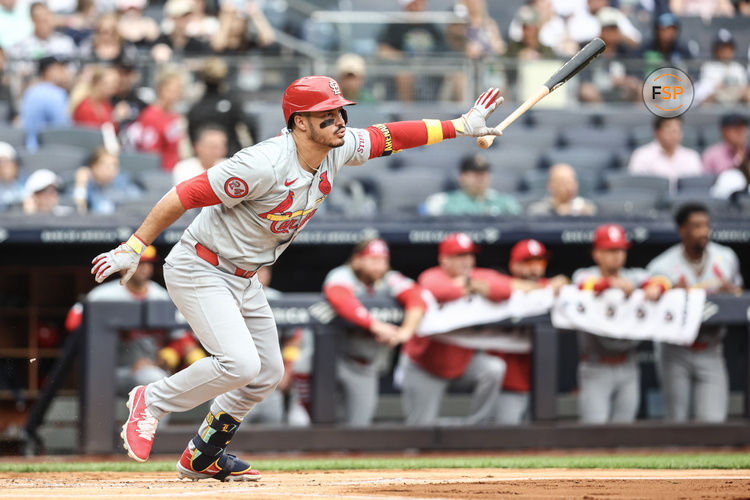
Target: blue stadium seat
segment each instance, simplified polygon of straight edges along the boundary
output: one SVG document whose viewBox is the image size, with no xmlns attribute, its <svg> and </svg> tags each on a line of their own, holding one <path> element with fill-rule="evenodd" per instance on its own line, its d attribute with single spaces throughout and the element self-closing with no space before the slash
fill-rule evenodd
<svg viewBox="0 0 750 500">
<path fill-rule="evenodd" d="M 648 111 L 641 103 L 636 105 L 620 106 L 607 106 L 602 113 L 602 118 L 605 126 L 633 127 L 637 126 L 650 125 L 653 123 L 655 116 Z"/>
<path fill-rule="evenodd" d="M 19 152 L 19 157 L 22 168 L 28 172 L 32 172 L 41 169 L 48 169 L 61 174 L 68 174 L 79 167 L 84 166 L 89 156 L 89 152 L 82 148 L 76 146 L 66 145 L 49 145 L 41 147 L 34 153 L 23 151 Z"/>
<path fill-rule="evenodd" d="M 170 190 L 174 185 L 172 173 L 159 169 L 157 170 L 142 171 L 136 180 L 139 182 L 146 192 L 160 197 Z"/>
<path fill-rule="evenodd" d="M 645 125 L 641 126 L 635 127 L 632 130 L 632 138 L 634 146 L 638 147 L 648 143 L 654 140 L 654 134 L 653 125 Z M 683 146 L 693 149 L 698 149 L 701 147 L 701 143 L 699 129 L 686 124 L 683 127 Z"/>
<path fill-rule="evenodd" d="M 569 148 L 560 148 L 546 151 L 543 156 L 542 163 L 545 168 L 557 163 L 567 163 L 574 167 L 579 173 L 582 171 L 602 171 L 612 167 L 615 161 L 615 154 L 614 150 L 589 147 L 571 147 Z"/>
<path fill-rule="evenodd" d="M 556 127 L 550 126 L 542 126 L 530 127 L 516 124 L 506 129 L 501 137 L 496 139 L 491 148 L 499 148 L 504 151 L 507 148 L 533 148 L 538 150 L 542 150 L 558 146 L 559 140 L 559 133 Z"/>
<path fill-rule="evenodd" d="M 498 147 L 494 145 L 485 152 L 495 171 L 501 172 L 508 169 L 512 171 L 524 170 L 533 170 L 539 167 L 542 154 L 542 148 L 508 146 L 503 145 Z M 505 140 L 502 136 L 498 141 Z"/>
<path fill-rule="evenodd" d="M 716 180 L 716 176 L 712 175 L 704 175 L 698 176 L 683 177 L 678 179 L 677 187 L 679 192 L 708 193 Z"/>
<path fill-rule="evenodd" d="M 349 109 L 348 113 L 349 117 L 349 125 L 358 128 L 366 128 L 371 125 L 385 123 L 393 121 L 393 115 L 382 110 L 382 107 L 370 105 L 358 105 Z"/>
<path fill-rule="evenodd" d="M 139 179 L 142 173 L 148 172 L 161 171 L 161 159 L 159 155 L 149 153 L 133 152 L 121 153 L 119 157 L 121 171 L 129 174 L 134 179 Z"/>
<path fill-rule="evenodd" d="M 600 215 L 620 216 L 627 215 L 645 215 L 654 213 L 658 210 L 659 198 L 652 193 L 639 191 L 628 191 L 630 192 L 613 193 L 609 193 L 597 195 L 591 198 L 597 207 L 598 213 Z"/>
<path fill-rule="evenodd" d="M 39 134 L 39 143 L 43 146 L 56 144 L 59 145 L 72 145 L 80 147 L 92 152 L 104 144 L 102 132 L 97 128 L 93 128 L 70 126 L 72 127 L 59 127 L 44 129 Z"/>
<path fill-rule="evenodd" d="M 25 147 L 25 133 L 22 129 L 18 128 L 11 127 L 7 125 L 0 125 L 0 141 L 5 142 L 11 145 L 16 149 L 21 149 Z"/>
<path fill-rule="evenodd" d="M 576 147 L 580 146 L 587 147 L 595 147 L 615 149 L 622 149 L 628 146 L 630 142 L 630 138 L 628 132 L 622 127 L 611 126 L 606 128 L 585 126 L 586 127 L 571 126 L 561 128 L 561 142 L 563 146 L 569 146 Z"/>
<path fill-rule="evenodd" d="M 600 120 L 599 113 L 578 108 L 554 109 L 543 109 L 533 109 L 525 114 L 523 120 L 528 124 L 535 126 L 551 126 L 558 127 L 581 126 L 589 126 Z"/>
<path fill-rule="evenodd" d="M 639 175 L 631 175 L 626 172 L 616 172 L 609 174 L 605 174 L 605 183 L 610 193 L 635 193 L 639 192 L 648 193 L 653 193 L 660 196 L 665 196 L 669 191 L 670 184 L 668 179 L 663 177 Z"/>
<path fill-rule="evenodd" d="M 407 169 L 393 172 L 388 175 L 378 176 L 378 181 L 381 200 L 382 213 L 415 213 L 418 206 L 430 195 L 442 191 L 445 179 L 431 171 L 423 172 L 411 172 Z"/>
</svg>

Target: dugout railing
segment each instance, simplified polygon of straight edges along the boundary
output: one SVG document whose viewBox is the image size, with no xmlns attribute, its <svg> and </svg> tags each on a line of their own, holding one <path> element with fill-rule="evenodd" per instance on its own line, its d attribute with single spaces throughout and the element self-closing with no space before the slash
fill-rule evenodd
<svg viewBox="0 0 750 500">
<path fill-rule="evenodd" d="M 556 422 L 558 335 L 546 315 L 503 324 L 528 324 L 533 326 L 532 424 L 514 427 L 410 427 L 395 425 L 352 428 L 335 426 L 335 373 L 336 337 L 345 323 L 334 315 L 323 297 L 316 293 L 293 293 L 271 303 L 278 328 L 301 326 L 311 328 L 316 336 L 313 364 L 312 407 L 313 426 L 309 428 L 270 428 L 250 425 L 241 428 L 234 442 L 237 450 L 319 450 L 342 449 L 398 450 L 407 448 L 428 449 L 489 449 L 512 448 L 625 446 L 750 446 L 750 396 L 750 370 L 745 373 L 744 420 L 719 424 L 676 424 L 648 421 L 627 425 L 599 425 L 591 426 Z M 145 303 L 85 302 L 81 349 L 82 358 L 79 389 L 79 414 L 80 448 L 81 453 L 112 453 L 119 449 L 119 434 L 115 414 L 115 366 L 118 332 L 125 329 L 141 328 L 152 329 L 184 327 L 185 322 L 172 303 L 167 301 Z M 717 295 L 709 297 L 704 312 L 704 325 L 744 325 L 750 341 L 750 292 L 741 296 Z M 168 426 L 158 431 L 154 446 L 154 452 L 180 452 L 190 431 L 184 426 Z M 375 316 L 387 321 L 398 321 L 403 313 L 396 303 L 388 300 L 369 300 L 364 302 Z M 745 353 L 746 366 L 750 366 L 750 350 Z"/>
</svg>

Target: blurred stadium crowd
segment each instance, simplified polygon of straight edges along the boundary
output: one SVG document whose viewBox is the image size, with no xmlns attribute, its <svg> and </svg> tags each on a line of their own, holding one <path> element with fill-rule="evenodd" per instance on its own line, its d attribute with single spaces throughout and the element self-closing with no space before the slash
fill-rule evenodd
<svg viewBox="0 0 750 500">
<path fill-rule="evenodd" d="M 388 213 L 521 215 L 653 214 L 689 199 L 699 199 L 724 212 L 748 210 L 748 67 L 750 2 L 742 0 L 578 0 L 574 1 L 392 0 L 373 4 L 359 0 L 168 0 L 164 4 L 142 0 L 50 0 L 46 2 L 2 0 L 0 16 L 0 210 L 10 212 L 70 214 L 144 213 L 167 189 L 244 147 L 279 133 L 282 125 L 279 97 L 286 84 L 301 74 L 327 72 L 340 79 L 345 96 L 361 103 L 351 113 L 352 127 L 401 119 L 456 117 L 478 90 L 491 85 L 503 88 L 508 108 L 583 43 L 598 35 L 607 42 L 607 49 L 552 105 L 530 113 L 482 156 L 470 140 L 400 153 L 382 162 L 386 169 L 348 169 L 325 207 L 328 213 L 355 215 Z M 642 108 L 641 81 L 652 69 L 667 64 L 686 70 L 696 84 L 693 108 L 680 120 L 657 121 Z"/>
</svg>

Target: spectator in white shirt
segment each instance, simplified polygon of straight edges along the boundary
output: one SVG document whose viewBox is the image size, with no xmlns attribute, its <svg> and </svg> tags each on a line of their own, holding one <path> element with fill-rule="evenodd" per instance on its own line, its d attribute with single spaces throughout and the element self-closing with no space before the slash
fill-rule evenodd
<svg viewBox="0 0 750 500">
<path fill-rule="evenodd" d="M 580 43 L 585 43 L 598 36 L 601 30 L 601 23 L 597 16 L 600 9 L 610 6 L 610 0 L 588 0 L 587 5 L 588 9 L 574 13 L 568 22 L 568 28 L 574 40 Z M 619 10 L 615 9 L 618 14 L 617 26 L 622 34 L 625 43 L 634 48 L 639 46 L 642 41 L 642 36 L 640 32 L 627 17 L 624 13 Z"/>
<path fill-rule="evenodd" d="M 73 40 L 70 36 L 55 31 L 55 17 L 46 4 L 38 2 L 31 4 L 30 13 L 33 24 L 33 33 L 15 44 L 10 49 L 10 54 L 14 57 L 20 59 L 37 59 L 47 56 L 52 56 L 71 60 L 77 56 L 78 50 Z"/>
<path fill-rule="evenodd" d="M 654 122 L 654 141 L 638 148 L 632 154 L 628 168 L 630 173 L 636 175 L 650 175 L 668 178 L 670 182 L 670 191 L 675 192 L 677 185 L 677 178 L 702 175 L 703 171 L 700 155 L 695 151 L 681 145 L 683 137 L 682 128 L 682 122 L 679 117 L 671 118 L 657 117 Z"/>
<path fill-rule="evenodd" d="M 33 27 L 29 11 L 30 2 L 27 0 L 0 0 L 0 47 L 7 49 L 31 34 Z"/>
<path fill-rule="evenodd" d="M 739 194 L 750 195 L 750 151 L 744 158 L 736 168 L 724 171 L 719 175 L 711 189 L 711 196 L 715 198 L 727 199 L 732 198 Z"/>
<path fill-rule="evenodd" d="M 713 45 L 714 60 L 706 62 L 701 66 L 700 77 L 695 89 L 695 104 L 720 104 L 730 106 L 742 102 L 750 102 L 750 89 L 747 72 L 741 63 L 735 60 L 735 39 L 729 30 L 722 28 L 716 34 Z"/>
<path fill-rule="evenodd" d="M 200 174 L 212 167 L 224 159 L 227 154 L 227 136 L 225 131 L 221 126 L 209 124 L 199 129 L 197 133 L 194 145 L 195 156 L 188 158 L 177 163 L 173 171 L 173 179 L 176 184 Z"/>
</svg>

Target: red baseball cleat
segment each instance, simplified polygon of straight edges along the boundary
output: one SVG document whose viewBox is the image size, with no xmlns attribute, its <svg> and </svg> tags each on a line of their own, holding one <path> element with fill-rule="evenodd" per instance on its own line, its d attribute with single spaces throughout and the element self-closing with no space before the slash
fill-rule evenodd
<svg viewBox="0 0 750 500">
<path fill-rule="evenodd" d="M 127 406 L 130 410 L 129 417 L 123 426 L 121 434 L 125 448 L 132 459 L 141 462 L 145 462 L 149 457 L 152 448 L 154 436 L 158 423 L 158 419 L 152 415 L 146 407 L 145 398 L 145 392 L 146 386 L 141 385 L 136 387 L 130 391 Z"/>
<path fill-rule="evenodd" d="M 206 468 L 199 471 L 195 470 L 193 466 L 193 460 L 201 453 L 196 449 L 191 452 L 189 445 L 183 453 L 180 460 L 177 464 L 177 469 L 180 479 L 190 479 L 194 481 L 205 479 L 214 479 L 225 482 L 236 481 L 257 481 L 261 479 L 261 474 L 259 471 L 252 469 L 250 465 L 230 454 L 224 453 Z"/>
</svg>

